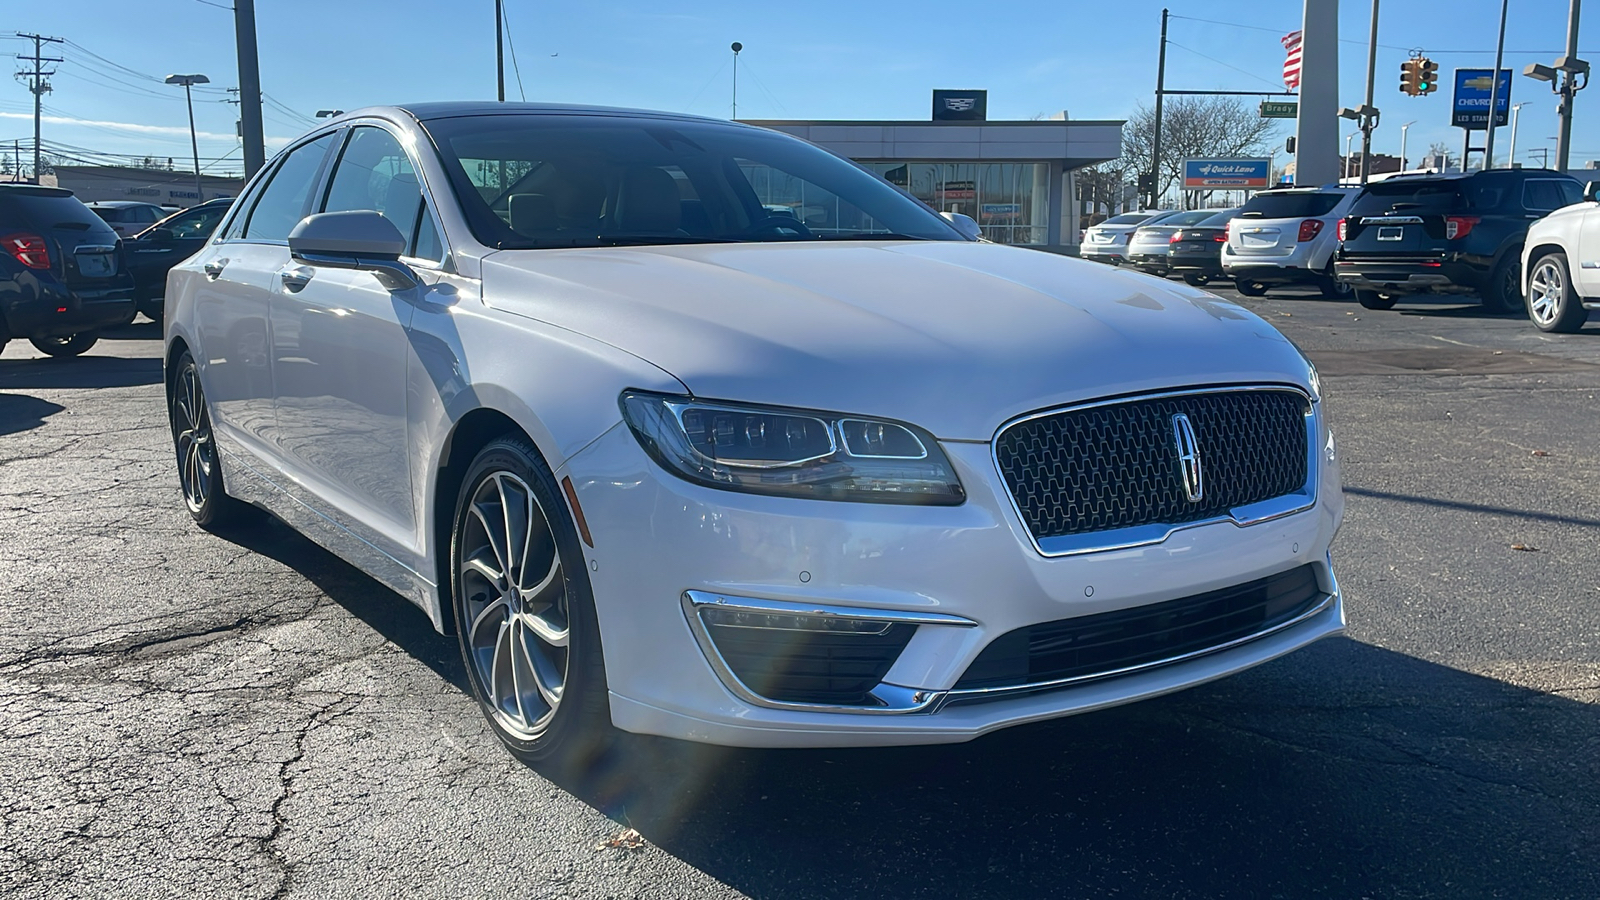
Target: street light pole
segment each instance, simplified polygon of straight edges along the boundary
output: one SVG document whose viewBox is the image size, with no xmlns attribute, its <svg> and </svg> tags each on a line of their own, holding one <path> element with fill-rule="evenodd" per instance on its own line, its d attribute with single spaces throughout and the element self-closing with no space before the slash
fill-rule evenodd
<svg viewBox="0 0 1600 900">
<path fill-rule="evenodd" d="M 1360 180 L 1363 185 L 1367 183 L 1370 173 L 1371 145 L 1371 136 L 1376 124 L 1376 111 L 1373 107 L 1379 11 L 1379 0 L 1373 0 L 1370 29 L 1369 46 L 1369 55 L 1365 103 L 1362 110 L 1361 130 L 1363 137 L 1363 152 L 1359 170 Z"/>
<path fill-rule="evenodd" d="M 1348 180 L 1351 176 L 1351 166 L 1352 162 L 1351 155 L 1351 147 L 1353 139 L 1357 132 L 1352 132 L 1346 135 L 1346 150 L 1341 180 Z"/>
<path fill-rule="evenodd" d="M 197 135 L 193 113 L 191 88 L 194 84 L 210 84 L 209 78 L 202 74 L 179 75 L 175 74 L 166 77 L 165 84 L 182 85 L 185 89 L 191 135 L 191 140 L 194 163 L 194 172 L 196 191 L 196 205 L 204 202 L 202 182 L 198 157 Z"/>
<path fill-rule="evenodd" d="M 1587 83 L 1588 73 L 1586 64 L 1582 67 L 1585 83 L 1581 86 L 1575 85 L 1578 72 L 1567 69 L 1562 90 L 1561 119 L 1557 152 L 1557 169 L 1563 171 L 1567 169 L 1570 161 L 1571 131 L 1575 92 Z M 1569 19 L 1567 35 L 1566 51 L 1563 62 L 1575 67 L 1577 63 L 1579 25 L 1581 0 L 1571 0 L 1569 8 Z"/>
<path fill-rule="evenodd" d="M 1508 154 L 1508 168 L 1516 168 L 1516 148 L 1518 124 L 1520 110 L 1527 102 L 1514 104 L 1512 107 L 1511 126 L 1511 135 Z"/>
<path fill-rule="evenodd" d="M 732 103 L 732 120 L 737 120 L 737 74 L 739 54 L 743 50 L 742 43 L 735 41 L 729 46 L 733 53 Z"/>
<path fill-rule="evenodd" d="M 496 30 L 497 102 L 505 102 L 505 88 L 503 50 L 504 41 L 502 32 L 503 14 L 503 0 L 495 0 Z"/>
<path fill-rule="evenodd" d="M 1407 143 L 1407 131 L 1411 125 L 1416 124 L 1416 120 L 1400 125 L 1401 131 L 1400 158 L 1400 166 L 1402 171 L 1406 170 L 1407 166 L 1407 154 L 1406 149 Z"/>
<path fill-rule="evenodd" d="M 1494 169 L 1493 153 L 1500 91 L 1500 74 L 1502 62 L 1508 4 L 1510 0 L 1502 0 L 1502 6 L 1495 62 L 1492 72 L 1491 89 L 1486 127 L 1483 170 Z"/>
</svg>

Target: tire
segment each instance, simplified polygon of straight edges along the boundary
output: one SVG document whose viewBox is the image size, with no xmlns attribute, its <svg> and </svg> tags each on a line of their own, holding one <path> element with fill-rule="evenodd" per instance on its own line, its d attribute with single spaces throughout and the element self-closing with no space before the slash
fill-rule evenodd
<svg viewBox="0 0 1600 900">
<path fill-rule="evenodd" d="M 54 337 L 30 338 L 30 343 L 41 352 L 56 358 L 67 358 L 79 356 L 94 346 L 98 340 L 98 335 L 92 332 Z"/>
<path fill-rule="evenodd" d="M 1389 310 L 1397 303 L 1397 298 L 1391 295 L 1383 294 L 1376 291 L 1360 289 L 1354 291 L 1357 300 L 1363 308 L 1375 310 Z"/>
<path fill-rule="evenodd" d="M 1236 282 L 1236 290 L 1242 295 L 1248 297 L 1259 297 L 1264 296 L 1267 292 L 1268 287 L 1264 283 L 1241 279 Z"/>
<path fill-rule="evenodd" d="M 522 437 L 496 439 L 477 454 L 466 473 L 457 499 L 450 544 L 451 602 L 459 645 L 473 695 L 491 729 L 512 754 L 528 764 L 545 763 L 578 772 L 603 754 L 616 736 L 610 724 L 603 656 L 588 572 L 564 498 L 551 471 L 536 450 Z"/>
<path fill-rule="evenodd" d="M 1491 271 L 1481 291 L 1481 302 L 1487 310 L 1497 313 L 1512 313 L 1521 312 L 1526 308 L 1521 294 L 1520 269 L 1521 247 L 1508 249 Z"/>
<path fill-rule="evenodd" d="M 1204 286 L 1210 282 L 1212 276 L 1198 273 L 1185 273 L 1182 277 L 1184 282 L 1192 286 Z"/>
<path fill-rule="evenodd" d="M 1587 321 L 1587 313 L 1573 285 L 1567 260 L 1563 253 L 1555 252 L 1541 257 L 1535 262 L 1529 280 L 1526 307 L 1529 318 L 1541 331 L 1555 333 L 1573 333 L 1579 331 Z"/>
<path fill-rule="evenodd" d="M 1353 292 L 1353 287 L 1349 283 L 1340 281 L 1331 274 L 1323 275 L 1319 285 L 1322 298 L 1330 299 L 1349 299 Z"/>
<path fill-rule="evenodd" d="M 256 515 L 256 508 L 227 495 L 225 489 L 208 406 L 193 357 L 186 350 L 176 361 L 168 399 L 169 423 L 173 439 L 180 486 L 186 508 L 196 523 L 207 530 L 215 530 L 244 522 Z"/>
</svg>

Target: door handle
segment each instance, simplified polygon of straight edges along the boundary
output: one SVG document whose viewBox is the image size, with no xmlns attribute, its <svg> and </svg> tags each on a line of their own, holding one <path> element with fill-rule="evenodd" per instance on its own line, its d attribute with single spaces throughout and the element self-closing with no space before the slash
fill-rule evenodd
<svg viewBox="0 0 1600 900">
<path fill-rule="evenodd" d="M 297 293 L 309 284 L 314 271 L 307 267 L 299 267 L 295 269 L 284 270 L 279 273 L 279 277 L 286 290 L 292 293 Z"/>
<path fill-rule="evenodd" d="M 208 261 L 203 265 L 203 269 L 208 279 L 215 280 L 220 277 L 229 260 L 226 259 Z"/>
</svg>

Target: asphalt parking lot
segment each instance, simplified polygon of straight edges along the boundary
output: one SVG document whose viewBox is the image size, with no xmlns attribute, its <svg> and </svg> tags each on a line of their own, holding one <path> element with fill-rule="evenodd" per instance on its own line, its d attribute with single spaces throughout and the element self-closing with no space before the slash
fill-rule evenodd
<svg viewBox="0 0 1600 900">
<path fill-rule="evenodd" d="M 1490 316 L 1458 302 L 1405 303 L 1390 313 L 1278 291 L 1243 303 L 1280 327 L 1319 363 L 1343 461 L 1350 506 L 1334 555 L 1350 617 L 1350 633 L 1231 679 L 1143 704 L 1007 731 L 962 746 L 868 751 L 742 751 L 633 738 L 601 769 L 552 779 L 515 762 L 493 739 L 467 693 L 453 640 L 435 634 L 421 612 L 279 524 L 217 536 L 194 528 L 180 505 L 162 407 L 159 331 L 141 318 L 75 361 L 48 360 L 16 341 L 0 357 L 0 897 L 18 897 L 761 897 L 1600 897 L 1600 315 L 1580 335 L 1544 336 L 1523 318 Z"/>
</svg>

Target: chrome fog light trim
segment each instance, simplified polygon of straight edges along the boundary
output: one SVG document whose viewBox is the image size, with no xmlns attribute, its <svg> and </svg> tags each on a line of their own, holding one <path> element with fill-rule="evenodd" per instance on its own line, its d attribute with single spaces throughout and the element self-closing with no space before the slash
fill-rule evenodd
<svg viewBox="0 0 1600 900">
<path fill-rule="evenodd" d="M 976 621 L 948 614 L 860 608 L 732 596 L 718 593 L 692 590 L 683 593 L 682 603 L 690 629 L 717 676 L 732 693 L 749 704 L 765 708 L 875 715 L 921 713 L 938 707 L 945 693 L 881 683 L 869 690 L 866 704 L 834 704 L 777 700 L 764 696 L 745 683 L 736 673 L 714 639 L 709 628 L 716 627 L 795 633 L 874 636 L 886 633 L 891 627 L 930 625 L 974 628 Z"/>
</svg>

